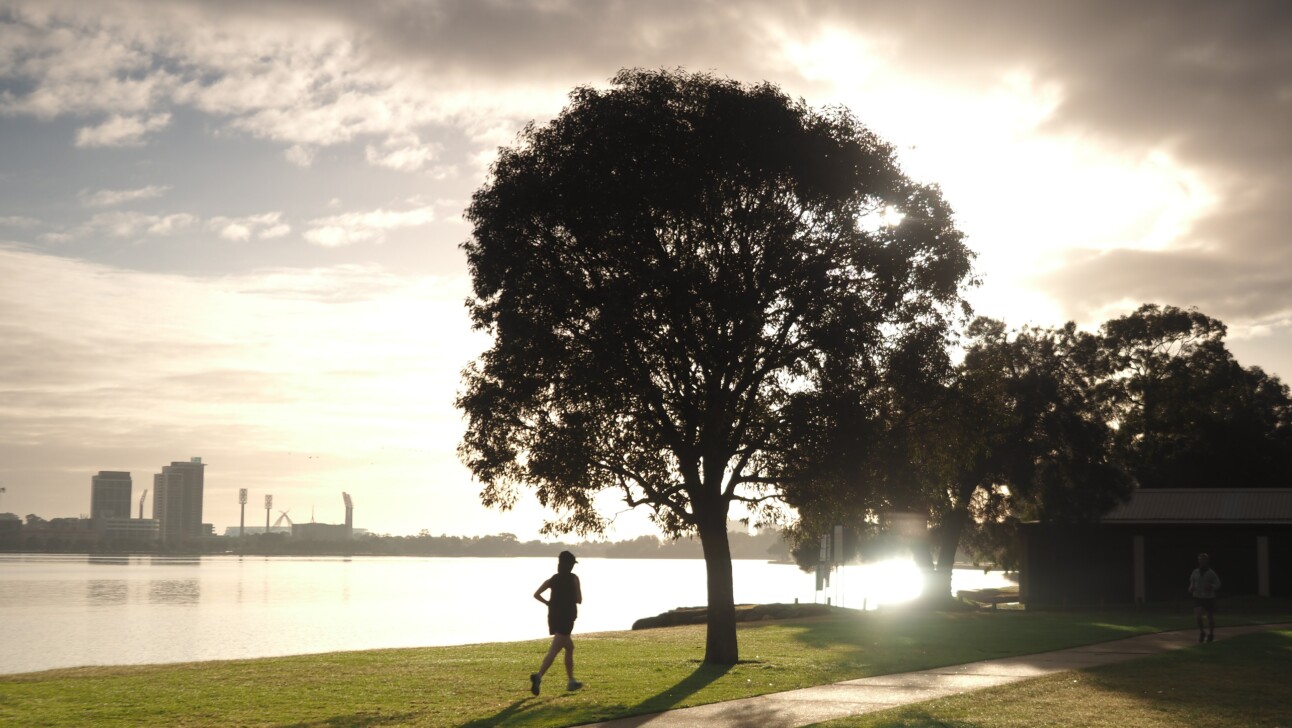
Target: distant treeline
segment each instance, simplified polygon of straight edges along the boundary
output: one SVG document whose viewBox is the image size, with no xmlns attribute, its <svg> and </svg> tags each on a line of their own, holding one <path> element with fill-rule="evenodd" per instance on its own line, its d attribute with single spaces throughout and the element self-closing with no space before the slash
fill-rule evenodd
<svg viewBox="0 0 1292 728">
<path fill-rule="evenodd" d="M 482 537 L 434 536 L 424 533 L 414 537 L 376 537 L 354 542 L 356 548 L 371 545 L 383 550 L 368 553 L 394 553 L 433 556 L 553 556 L 561 550 L 571 550 L 581 557 L 626 558 L 704 558 L 699 539 L 662 540 L 652 534 L 624 541 L 586 541 L 574 543 L 560 542 L 554 543 L 535 540 L 523 542 L 508 533 Z M 753 535 L 740 531 L 731 531 L 729 535 L 732 558 L 743 559 L 783 560 L 789 557 L 788 545 L 778 532 L 766 531 Z"/>
<path fill-rule="evenodd" d="M 235 539 L 224 539 L 223 549 L 266 555 L 315 555 L 330 554 L 459 557 L 531 557 L 554 556 L 562 550 L 570 550 L 580 557 L 702 559 L 703 555 L 698 539 L 663 540 L 651 535 L 620 541 L 547 542 L 536 540 L 522 541 L 510 533 L 482 536 L 431 535 L 425 531 L 415 536 L 367 536 L 344 542 L 304 541 L 290 538 L 281 533 L 248 537 L 240 550 Z M 732 559 L 784 560 L 789 559 L 789 546 L 778 532 L 767 530 L 755 535 L 733 530 L 729 535 Z"/>
<path fill-rule="evenodd" d="M 698 539 L 663 540 L 651 535 L 620 541 L 547 542 L 537 540 L 525 541 L 510 533 L 481 536 L 432 535 L 425 530 L 415 536 L 367 535 L 344 541 L 299 539 L 282 533 L 258 534 L 239 539 L 235 537 L 212 537 L 180 544 L 101 538 L 79 519 L 40 520 L 30 528 L 0 528 L 0 551 L 64 553 L 239 553 L 259 555 L 375 555 L 465 557 L 495 557 L 554 556 L 562 550 L 571 550 L 581 557 L 702 559 L 703 555 Z M 732 559 L 789 560 L 789 547 L 778 531 L 766 530 L 752 536 L 738 522 L 732 522 L 729 534 Z"/>
</svg>

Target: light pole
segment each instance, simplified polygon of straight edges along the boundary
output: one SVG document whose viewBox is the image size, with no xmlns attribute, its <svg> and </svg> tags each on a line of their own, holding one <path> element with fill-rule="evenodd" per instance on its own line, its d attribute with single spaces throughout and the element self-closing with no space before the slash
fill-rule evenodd
<svg viewBox="0 0 1292 728">
<path fill-rule="evenodd" d="M 270 532 L 270 513 L 273 503 L 273 495 L 266 495 L 264 498 L 264 504 L 266 512 L 265 530 L 264 533 L 267 536 Z"/>
<path fill-rule="evenodd" d="M 248 492 L 246 488 L 239 489 L 240 519 L 240 526 L 239 535 L 240 543 L 245 533 L 245 508 L 248 501 Z"/>
</svg>

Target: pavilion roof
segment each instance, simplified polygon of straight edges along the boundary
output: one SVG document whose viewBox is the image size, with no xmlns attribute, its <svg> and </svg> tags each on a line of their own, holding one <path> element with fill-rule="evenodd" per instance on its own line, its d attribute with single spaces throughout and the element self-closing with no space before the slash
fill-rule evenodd
<svg viewBox="0 0 1292 728">
<path fill-rule="evenodd" d="M 1292 488 L 1145 488 L 1136 490 L 1129 501 L 1118 506 L 1099 520 L 1104 523 L 1292 523 Z"/>
</svg>

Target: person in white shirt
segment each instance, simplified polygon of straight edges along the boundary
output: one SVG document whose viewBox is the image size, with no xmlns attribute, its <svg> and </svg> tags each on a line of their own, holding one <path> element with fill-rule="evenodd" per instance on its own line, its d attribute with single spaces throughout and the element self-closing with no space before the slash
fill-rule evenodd
<svg viewBox="0 0 1292 728">
<path fill-rule="evenodd" d="M 1194 610 L 1199 632 L 1199 642 L 1214 642 L 1216 592 L 1222 586 L 1218 575 L 1209 567 L 1209 557 L 1207 553 L 1200 553 L 1197 558 L 1198 566 L 1190 575 L 1189 591 L 1194 599 Z M 1206 617 L 1206 629 L 1204 630 L 1204 613 Z"/>
</svg>

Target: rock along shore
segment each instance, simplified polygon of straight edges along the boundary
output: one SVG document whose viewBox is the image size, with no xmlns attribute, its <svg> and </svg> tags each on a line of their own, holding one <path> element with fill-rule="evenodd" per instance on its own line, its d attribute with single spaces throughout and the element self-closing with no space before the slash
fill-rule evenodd
<svg viewBox="0 0 1292 728">
<path fill-rule="evenodd" d="M 796 604 L 766 604 L 754 605 L 746 604 L 736 605 L 736 622 L 788 619 L 829 615 L 833 607 L 823 604 Z M 684 607 L 671 610 L 655 616 L 643 618 L 634 622 L 631 629 L 636 630 L 683 625 L 704 624 L 707 620 L 707 607 Z"/>
</svg>

